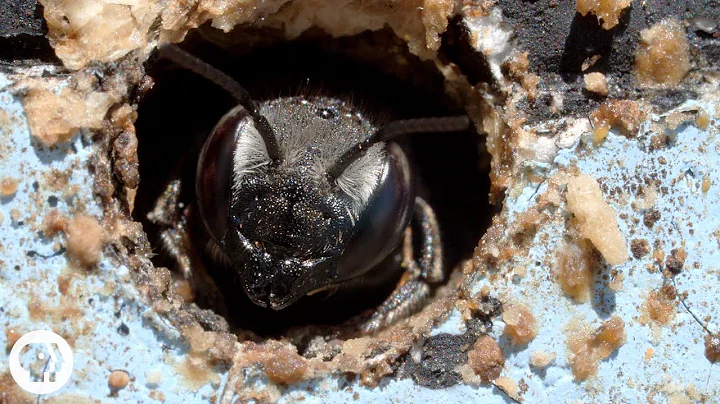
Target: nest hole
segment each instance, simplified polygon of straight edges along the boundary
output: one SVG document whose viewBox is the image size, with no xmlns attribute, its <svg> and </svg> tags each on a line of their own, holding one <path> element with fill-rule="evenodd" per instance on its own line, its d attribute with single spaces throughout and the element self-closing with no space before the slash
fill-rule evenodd
<svg viewBox="0 0 720 404">
<path fill-rule="evenodd" d="M 422 61 L 407 52 L 406 46 L 389 31 L 366 33 L 353 37 L 334 39 L 313 31 L 292 42 L 281 41 L 277 35 L 260 30 L 245 29 L 225 35 L 205 27 L 187 38 L 182 45 L 189 52 L 229 74 L 248 90 L 256 101 L 307 91 L 349 97 L 372 115 L 399 119 L 463 114 L 463 108 L 445 94 L 443 78 L 432 63 Z M 135 218 L 142 223 L 157 254 L 153 260 L 156 266 L 175 267 L 174 262 L 159 245 L 159 227 L 146 218 L 170 179 L 181 178 L 183 185 L 182 203 L 189 205 L 193 203 L 194 177 L 197 154 L 205 139 L 219 119 L 236 104 L 231 96 L 205 79 L 162 60 L 152 60 L 147 67 L 155 84 L 139 103 L 137 127 L 141 179 L 134 212 Z M 485 138 L 472 131 L 461 133 L 408 136 L 406 147 L 420 179 L 419 191 L 435 209 L 441 226 L 447 275 L 464 259 L 469 258 L 490 223 L 494 208 L 488 204 L 490 181 L 488 176 L 490 156 L 485 149 Z M 236 331 L 247 330 L 261 336 L 278 336 L 297 326 L 323 326 L 340 333 L 360 315 L 369 313 L 391 294 L 401 274 L 401 270 L 385 285 L 360 293 L 347 292 L 306 297 L 288 308 L 277 312 L 256 306 L 249 301 L 231 274 L 210 270 L 219 295 L 212 298 L 196 296 L 195 304 L 224 316 Z M 197 262 L 205 268 L 208 263 L 200 254 Z"/>
</svg>

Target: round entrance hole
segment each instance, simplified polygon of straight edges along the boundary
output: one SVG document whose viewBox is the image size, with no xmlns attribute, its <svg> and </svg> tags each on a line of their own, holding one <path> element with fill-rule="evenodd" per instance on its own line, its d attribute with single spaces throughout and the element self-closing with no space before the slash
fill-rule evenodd
<svg viewBox="0 0 720 404">
<path fill-rule="evenodd" d="M 248 45 L 242 42 L 229 48 L 215 46 L 199 35 L 192 36 L 181 45 L 190 52 L 233 77 L 259 102 L 281 96 L 301 94 L 321 94 L 349 100 L 378 121 L 463 114 L 463 109 L 443 93 L 443 78 L 431 63 L 421 61 L 394 44 L 392 34 L 371 33 L 336 40 L 314 35 L 291 42 Z M 139 104 L 136 128 L 138 137 L 141 181 L 136 200 L 134 215 L 142 223 L 157 254 L 153 260 L 155 265 L 176 268 L 176 264 L 159 242 L 160 228 L 147 218 L 170 181 L 177 178 L 182 182 L 181 205 L 190 207 L 194 200 L 194 177 L 198 153 L 207 136 L 221 117 L 236 104 L 232 97 L 206 79 L 163 60 L 156 60 L 148 66 L 154 85 Z M 464 133 L 409 135 L 403 144 L 418 174 L 418 191 L 435 210 L 441 227 L 446 277 L 462 260 L 470 257 L 478 241 L 490 223 L 493 209 L 488 203 L 489 181 L 488 175 L 489 157 L 484 147 L 484 139 L 472 130 Z M 358 316 L 368 314 L 392 293 L 402 273 L 398 271 L 377 287 L 309 295 L 284 310 L 275 311 L 257 306 L 250 302 L 232 273 L 215 269 L 200 241 L 192 240 L 199 222 L 190 215 L 188 225 L 193 251 L 192 268 L 202 285 L 194 284 L 193 302 L 203 309 L 210 309 L 226 318 L 232 327 L 270 336 L 281 334 L 291 327 L 305 325 L 348 325 L 355 333 Z M 174 271 L 179 280 L 183 277 L 178 271 Z"/>
</svg>

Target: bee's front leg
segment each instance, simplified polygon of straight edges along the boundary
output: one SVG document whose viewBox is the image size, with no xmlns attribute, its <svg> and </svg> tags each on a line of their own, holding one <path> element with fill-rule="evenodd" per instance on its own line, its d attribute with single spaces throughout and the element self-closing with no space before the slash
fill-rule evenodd
<svg viewBox="0 0 720 404">
<path fill-rule="evenodd" d="M 188 231 L 188 223 L 187 219 L 189 212 L 189 207 L 180 205 L 179 198 L 181 191 L 181 181 L 177 179 L 170 182 L 155 204 L 154 208 L 147 216 L 150 221 L 160 226 L 159 239 L 162 250 L 169 255 L 176 264 L 185 279 L 190 279 L 192 276 L 192 268 L 190 254 L 191 249 Z"/>
<path fill-rule="evenodd" d="M 405 232 L 402 251 L 403 255 L 402 267 L 406 269 L 395 291 L 382 304 L 371 317 L 362 327 L 364 332 L 374 332 L 387 325 L 415 311 L 424 300 L 430 295 L 431 285 L 441 282 L 444 277 L 442 265 L 443 254 L 439 227 L 434 211 L 422 198 L 416 197 L 414 219 L 421 231 L 420 255 L 416 260 L 413 248 L 413 235 L 412 226 L 408 226 Z"/>
</svg>

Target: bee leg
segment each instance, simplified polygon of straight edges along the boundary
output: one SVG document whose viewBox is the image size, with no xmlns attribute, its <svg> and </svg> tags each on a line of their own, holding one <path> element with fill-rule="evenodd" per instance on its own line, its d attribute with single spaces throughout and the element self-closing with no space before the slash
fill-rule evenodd
<svg viewBox="0 0 720 404">
<path fill-rule="evenodd" d="M 150 221 L 160 226 L 159 238 L 161 247 L 171 258 L 176 264 L 185 279 L 190 279 L 192 276 L 192 270 L 190 254 L 190 243 L 187 226 L 187 216 L 190 208 L 181 206 L 178 201 L 181 190 L 181 181 L 176 179 L 170 182 L 167 186 L 165 190 L 155 203 L 155 207 L 147 216 Z"/>
<path fill-rule="evenodd" d="M 418 263 L 421 271 L 420 275 L 422 279 L 429 283 L 434 284 L 442 282 L 444 278 L 443 265 L 443 256 L 442 245 L 440 235 L 440 229 L 434 212 L 428 203 L 420 197 L 416 197 L 415 210 L 415 219 L 418 223 L 421 229 L 421 249 Z M 409 246 L 410 253 L 412 253 L 412 242 Z"/>
<path fill-rule="evenodd" d="M 420 253 L 418 259 L 414 259 L 412 225 L 406 229 L 402 248 L 403 258 L 402 265 L 406 270 L 394 292 L 383 303 L 362 327 L 364 332 L 374 332 L 387 325 L 415 311 L 431 292 L 431 285 L 441 282 L 444 276 L 442 265 L 442 248 L 438 222 L 432 209 L 421 197 L 416 198 L 414 220 L 421 231 Z"/>
</svg>

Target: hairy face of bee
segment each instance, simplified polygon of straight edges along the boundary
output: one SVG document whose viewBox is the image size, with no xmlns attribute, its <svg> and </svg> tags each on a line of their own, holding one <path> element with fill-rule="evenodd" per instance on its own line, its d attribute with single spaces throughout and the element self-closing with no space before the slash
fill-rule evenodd
<svg viewBox="0 0 720 404">
<path fill-rule="evenodd" d="M 354 161 L 336 178 L 329 178 L 327 171 L 343 153 L 377 130 L 362 113 L 340 100 L 327 97 L 296 97 L 277 98 L 260 104 L 258 109 L 274 130 L 280 159 L 273 161 L 255 122 L 243 107 L 234 108 L 220 121 L 204 146 L 198 165 L 196 189 L 201 215 L 208 231 L 228 257 L 248 296 L 258 305 L 280 310 L 308 293 L 362 274 L 387 255 L 398 242 L 410 218 L 413 195 L 407 162 L 399 149 L 379 142 L 366 150 L 363 156 Z"/>
</svg>

